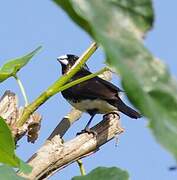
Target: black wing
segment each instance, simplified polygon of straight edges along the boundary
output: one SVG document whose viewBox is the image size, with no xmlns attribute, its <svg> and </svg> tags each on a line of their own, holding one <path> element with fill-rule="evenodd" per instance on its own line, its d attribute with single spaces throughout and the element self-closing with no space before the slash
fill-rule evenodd
<svg viewBox="0 0 177 180">
<path fill-rule="evenodd" d="M 98 77 L 95 77 L 91 79 L 83 82 L 72 87 L 68 89 L 63 91 L 62 93 L 65 98 L 76 99 L 74 100 L 87 99 L 94 99 L 98 98 L 103 99 L 117 99 L 119 91 L 120 92 L 122 92 L 123 91 L 111 83 L 102 79 Z M 92 73 L 88 71 L 84 69 L 84 70 L 79 71 L 72 79 L 72 81 L 80 78 L 87 75 L 91 74 Z"/>
<path fill-rule="evenodd" d="M 132 118 L 134 118 L 136 119 L 141 117 L 141 115 L 130 107 L 128 106 L 119 98 L 118 93 L 123 91 L 111 83 L 102 79 L 98 77 L 96 77 L 89 80 L 85 81 L 70 88 L 63 91 L 62 92 L 63 96 L 67 99 L 69 99 L 75 101 L 79 101 L 83 99 L 103 99 L 105 100 L 114 106 L 117 107 L 118 110 Z M 92 74 L 88 71 L 84 70 L 83 72 L 81 71 L 75 75 L 72 79 L 73 80 L 80 78 L 89 74 Z"/>
</svg>

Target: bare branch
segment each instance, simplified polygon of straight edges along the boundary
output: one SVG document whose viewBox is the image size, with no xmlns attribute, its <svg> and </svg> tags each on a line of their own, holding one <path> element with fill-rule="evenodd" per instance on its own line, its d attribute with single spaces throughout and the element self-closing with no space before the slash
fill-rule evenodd
<svg viewBox="0 0 177 180">
<path fill-rule="evenodd" d="M 100 146 L 101 146 L 115 137 L 116 134 L 119 134 L 123 132 L 123 129 L 120 127 L 119 116 L 112 114 L 110 114 L 106 116 L 105 115 L 103 120 L 98 124 L 92 128 L 97 134 L 97 136 L 92 135 L 94 134 L 89 134 L 85 133 L 77 136 L 73 139 L 63 144 L 62 143 L 62 139 L 57 135 L 50 140 L 47 140 L 45 144 L 28 160 L 28 164 L 32 166 L 33 168 L 32 172 L 28 175 L 27 175 L 20 173 L 18 174 L 28 179 L 44 179 L 50 176 L 59 170 L 74 162 L 79 159 L 94 153 L 95 151 L 99 150 Z"/>
<path fill-rule="evenodd" d="M 64 136 L 64 135 L 71 126 L 75 121 L 79 120 L 82 114 L 82 112 L 74 108 L 72 108 L 70 112 L 65 116 L 63 118 L 56 127 L 48 138 L 48 140 L 51 140 L 54 136 L 59 134 L 61 138 L 62 137 Z"/>
<path fill-rule="evenodd" d="M 8 90 L 4 94 L 1 98 L 0 101 L 0 116 L 4 118 L 11 129 L 13 135 L 16 142 L 20 139 L 27 133 L 28 133 L 28 142 L 30 142 L 34 143 L 38 136 L 38 133 L 40 128 L 41 116 L 37 113 L 33 113 L 35 114 L 31 115 L 27 122 L 21 127 L 20 128 L 16 126 L 16 123 L 23 111 L 23 109 L 21 106 L 19 109 L 18 104 L 18 97 L 12 92 Z"/>
</svg>

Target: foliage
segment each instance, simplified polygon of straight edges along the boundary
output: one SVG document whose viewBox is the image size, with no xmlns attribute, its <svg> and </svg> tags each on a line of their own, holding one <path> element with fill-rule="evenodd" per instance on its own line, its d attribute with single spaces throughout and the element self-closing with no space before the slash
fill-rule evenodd
<svg viewBox="0 0 177 180">
<path fill-rule="evenodd" d="M 71 0 L 66 1 L 60 0 L 54 0 L 77 24 L 90 34 L 91 37 L 102 46 L 107 57 L 106 62 L 109 66 L 115 69 L 121 76 L 122 80 L 122 84 L 130 100 L 141 113 L 149 119 L 149 126 L 159 143 L 160 143 L 172 153 L 177 160 L 177 120 L 177 84 L 170 74 L 166 66 L 161 61 L 154 58 L 148 50 L 143 46 L 143 38 L 147 32 L 152 28 L 154 18 L 152 4 L 151 0 L 136 0 L 132 1 L 126 0 L 109 0 L 105 1 L 97 0 L 77 0 L 79 1 Z M 0 117 L 0 162 L 4 164 L 0 166 L 0 179 L 24 179 L 17 176 L 13 168 L 11 167 L 15 167 L 26 173 L 30 172 L 32 169 L 16 156 L 14 139 L 10 130 L 4 119 Z M 11 60 L 4 64 L 0 69 L 0 82 L 2 82 L 10 77 L 16 77 L 17 72 L 29 62 L 34 55 L 38 52 L 41 47 L 38 47 L 37 49 L 22 57 Z M 128 173 L 117 168 L 112 168 L 98 167 L 86 176 L 80 177 L 74 177 L 73 180 L 106 179 L 114 180 L 115 179 L 128 180 Z M 28 116 L 50 97 L 63 88 L 68 78 L 69 78 L 78 70 L 76 69 L 67 77 L 63 77 L 53 85 L 37 99 L 31 105 L 27 113 L 22 122 L 23 124 L 28 117 Z M 85 58 L 82 62 L 83 64 L 86 60 Z"/>
<path fill-rule="evenodd" d="M 31 59 L 41 48 L 41 46 L 37 48 L 33 51 L 27 54 L 22 57 L 16 58 L 17 59 L 8 60 L 0 69 L 0 82 L 2 82 L 12 76 L 16 76 L 17 72 L 28 63 Z"/>
<path fill-rule="evenodd" d="M 100 180 L 98 179 L 103 180 L 109 180 L 107 179 L 114 180 L 128 180 L 129 178 L 129 176 L 127 172 L 115 167 L 108 168 L 104 167 L 99 167 L 93 170 L 85 176 L 77 176 L 71 179 L 74 180 Z"/>
<path fill-rule="evenodd" d="M 0 155 L 0 162 L 6 164 L 11 165 L 9 166 L 17 167 L 22 171 L 25 173 L 29 173 L 31 171 L 31 167 L 18 158 L 15 153 L 15 146 L 14 139 L 12 135 L 11 131 L 8 126 L 5 122 L 5 121 L 1 116 L 0 118 Z"/>
<path fill-rule="evenodd" d="M 0 179 L 9 180 L 13 180 L 11 179 L 16 180 L 25 180 L 25 179 L 21 177 L 16 175 L 15 171 L 10 167 L 6 165 L 1 165 L 0 168 Z"/>
<path fill-rule="evenodd" d="M 143 44 L 142 39 L 147 31 L 152 27 L 153 21 L 153 12 L 152 5 L 150 0 L 134 0 L 136 1 L 120 0 L 97 1 L 91 0 L 89 1 L 85 0 L 73 1 L 75 0 L 64 1 L 68 5 L 63 6 L 62 0 L 55 0 L 55 2 L 63 8 L 69 16 L 92 36 L 103 48 L 107 57 L 107 64 L 115 69 L 121 76 L 123 86 L 131 102 L 139 109 L 141 113 L 149 119 L 149 125 L 156 139 L 174 155 L 177 160 L 177 141 L 175 140 L 177 137 L 177 90 L 177 83 L 169 74 L 168 70 L 162 62 L 153 57 Z M 87 22 L 83 24 L 79 19 L 75 20 L 76 18 L 75 13 Z M 91 30 L 92 34 L 85 25 L 87 24 Z M 70 9 L 64 8 L 70 5 Z M 74 13 L 69 13 L 74 10 Z"/>
</svg>

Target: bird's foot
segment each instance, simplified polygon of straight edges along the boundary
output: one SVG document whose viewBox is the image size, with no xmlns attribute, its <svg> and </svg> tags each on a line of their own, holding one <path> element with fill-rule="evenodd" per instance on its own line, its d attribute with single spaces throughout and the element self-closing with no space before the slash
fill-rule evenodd
<svg viewBox="0 0 177 180">
<path fill-rule="evenodd" d="M 97 132 L 96 131 L 89 128 L 87 128 L 83 129 L 80 133 L 79 131 L 76 135 L 79 135 L 84 133 L 93 134 L 94 138 L 95 137 L 97 136 Z"/>
<path fill-rule="evenodd" d="M 117 111 L 113 111 L 113 112 L 108 113 L 103 116 L 103 119 L 110 119 L 113 115 L 113 118 L 118 117 L 120 120 L 120 116 L 118 112 Z"/>
</svg>

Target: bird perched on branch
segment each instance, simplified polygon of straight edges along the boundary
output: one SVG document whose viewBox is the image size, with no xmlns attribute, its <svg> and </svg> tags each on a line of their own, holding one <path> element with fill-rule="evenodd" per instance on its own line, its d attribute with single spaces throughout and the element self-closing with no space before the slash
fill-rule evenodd
<svg viewBox="0 0 177 180">
<path fill-rule="evenodd" d="M 77 109 L 84 112 L 87 112 L 91 117 L 83 131 L 90 132 L 89 126 L 93 118 L 96 114 L 106 114 L 110 113 L 114 111 L 119 111 L 128 116 L 131 118 L 136 119 L 141 117 L 141 115 L 136 111 L 130 107 L 125 104 L 121 99 L 120 100 L 119 94 L 123 91 L 116 86 L 111 83 L 96 76 L 96 77 L 80 83 L 69 88 L 61 92 L 64 98 L 73 106 Z M 70 54 L 66 54 L 68 55 L 61 56 L 56 59 L 60 62 L 60 63 L 62 67 L 62 73 L 63 75 L 67 73 L 79 58 L 78 56 Z M 85 64 L 70 80 L 69 82 L 71 82 L 78 79 L 91 74 L 87 65 Z"/>
</svg>

